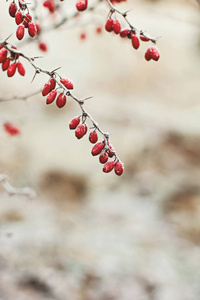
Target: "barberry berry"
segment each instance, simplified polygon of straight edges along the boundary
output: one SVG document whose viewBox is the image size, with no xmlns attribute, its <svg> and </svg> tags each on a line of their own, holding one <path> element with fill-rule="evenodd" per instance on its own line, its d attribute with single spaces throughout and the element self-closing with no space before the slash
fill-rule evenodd
<svg viewBox="0 0 200 300">
<path fill-rule="evenodd" d="M 77 0 L 76 5 L 77 10 L 79 11 L 83 11 L 87 9 L 88 4 L 88 0 Z"/>
<path fill-rule="evenodd" d="M 140 44 L 139 38 L 135 35 L 133 35 L 132 38 L 132 44 L 133 48 L 137 50 L 139 48 Z"/>
<path fill-rule="evenodd" d="M 51 82 L 50 84 L 49 82 L 45 84 L 42 91 L 42 95 L 45 96 L 48 94 L 49 94 L 49 93 L 51 89 Z"/>
<path fill-rule="evenodd" d="M 46 104 L 50 104 L 55 100 L 57 93 L 57 91 L 56 90 L 52 90 L 47 97 L 46 102 Z"/>
<path fill-rule="evenodd" d="M 85 124 L 80 124 L 76 127 L 75 132 L 75 136 L 79 139 L 83 137 L 86 133 L 86 131 Z"/>
<path fill-rule="evenodd" d="M 46 43 L 41 42 L 40 41 L 38 45 L 40 50 L 44 52 L 46 52 L 48 49 Z"/>
<path fill-rule="evenodd" d="M 5 71 L 7 70 L 10 64 L 10 60 L 8 57 L 2 65 L 2 70 Z"/>
<path fill-rule="evenodd" d="M 100 154 L 103 149 L 105 145 L 105 143 L 103 142 L 98 142 L 98 143 L 94 145 L 91 151 L 91 154 L 94 156 L 98 155 L 99 154 Z"/>
<path fill-rule="evenodd" d="M 56 105 L 60 108 L 63 108 L 61 107 L 65 106 L 66 102 L 67 98 L 66 100 L 66 95 L 65 95 L 62 93 L 61 92 L 58 96 L 56 101 Z"/>
<path fill-rule="evenodd" d="M 15 21 L 17 25 L 21 24 L 23 21 L 23 16 L 21 11 L 17 11 L 15 15 Z"/>
<path fill-rule="evenodd" d="M 21 76 L 25 76 L 25 70 L 23 64 L 21 62 L 17 62 L 17 69 L 19 73 Z"/>
<path fill-rule="evenodd" d="M 96 143 L 98 140 L 98 136 L 96 131 L 91 131 L 89 135 L 89 141 L 92 143 Z"/>
<path fill-rule="evenodd" d="M 67 89 L 73 89 L 73 85 L 72 81 L 66 78 L 61 78 L 60 81 Z"/>
<path fill-rule="evenodd" d="M 8 67 L 7 72 L 7 76 L 10 77 L 14 76 L 14 75 L 16 71 L 16 67 L 17 67 L 16 63 L 13 63 Z"/>
<path fill-rule="evenodd" d="M 104 152 L 100 154 L 99 158 L 99 162 L 103 164 L 105 164 L 108 160 L 108 156 L 107 152 Z"/>
<path fill-rule="evenodd" d="M 34 22 L 29 22 L 28 25 L 28 32 L 31 37 L 34 37 L 36 35 L 37 31 L 36 27 Z"/>
<path fill-rule="evenodd" d="M 105 30 L 108 32 L 112 32 L 113 30 L 113 19 L 108 19 L 106 22 L 105 26 Z"/>
<path fill-rule="evenodd" d="M 14 18 L 17 11 L 17 6 L 15 2 L 12 2 L 9 7 L 9 12 L 10 16 Z"/>
<path fill-rule="evenodd" d="M 76 129 L 77 125 L 78 126 L 80 122 L 80 117 L 74 117 L 70 122 L 69 124 L 69 128 L 72 130 Z"/>
<path fill-rule="evenodd" d="M 119 34 L 121 30 L 121 25 L 119 21 L 120 20 L 114 20 L 113 23 L 113 29 L 116 34 Z"/>
<path fill-rule="evenodd" d="M 17 27 L 16 36 L 20 41 L 24 36 L 25 29 L 24 25 L 20 25 Z"/>
<path fill-rule="evenodd" d="M 103 168 L 103 172 L 108 173 L 112 171 L 115 165 L 115 161 L 108 161 L 110 162 L 106 162 Z"/>
<path fill-rule="evenodd" d="M 121 161 L 120 161 L 116 162 L 116 163 L 114 167 L 114 170 L 117 176 L 118 174 L 118 176 L 122 175 L 123 171 L 124 171 L 124 167 Z"/>
</svg>

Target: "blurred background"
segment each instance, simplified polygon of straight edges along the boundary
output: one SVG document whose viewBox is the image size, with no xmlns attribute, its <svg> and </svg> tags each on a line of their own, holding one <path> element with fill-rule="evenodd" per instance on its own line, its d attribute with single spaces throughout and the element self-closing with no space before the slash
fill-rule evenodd
<svg viewBox="0 0 200 300">
<path fill-rule="evenodd" d="M 200 293 L 200 97 L 200 22 L 198 1 L 182 0 L 130 0 L 117 6 L 122 10 L 133 9 L 128 15 L 132 23 L 154 36 L 162 36 L 157 43 L 161 53 L 161 60 L 147 62 L 143 55 L 150 44 L 143 43 L 137 51 L 132 48 L 130 40 L 124 40 L 103 30 L 101 34 L 96 33 L 96 26 L 104 26 L 108 11 L 106 4 L 99 5 L 97 9 L 65 24 L 57 30 L 47 32 L 42 35 L 42 40 L 48 44 L 49 51 L 43 55 L 34 43 L 24 43 L 18 48 L 30 56 L 44 55 L 43 59 L 37 60 L 38 65 L 49 70 L 61 66 L 60 74 L 74 81 L 74 94 L 79 97 L 95 96 L 86 102 L 86 108 L 104 131 L 111 132 L 111 142 L 125 166 L 124 174 L 118 178 L 114 173 L 104 174 L 97 157 L 91 157 L 91 146 L 86 135 L 81 141 L 76 139 L 73 132 L 68 129 L 69 120 L 81 113 L 76 103 L 69 99 L 67 105 L 61 110 L 54 105 L 46 106 L 44 98 L 39 94 L 24 101 L 17 100 L 1 102 L 0 116 L 1 124 L 7 121 L 19 126 L 22 132 L 20 136 L 12 137 L 7 135 L 2 126 L 0 133 L 0 172 L 8 175 L 11 184 L 16 187 L 30 186 L 36 190 L 37 196 L 31 200 L 23 196 L 8 196 L 4 189 L 0 186 L 0 300 L 46 300 L 198 300 Z M 25 95 L 41 88 L 48 78 L 43 75 L 38 76 L 30 86 L 35 71 L 24 61 L 27 74 L 23 79 L 18 74 L 8 79 L 5 73 L 0 72 L 0 96 Z M 1 20 L 0 37 L 4 39 L 17 29 L 7 12 L 9 3 L 1 3 L 0 16 Z M 54 21 L 58 16 L 52 17 L 42 8 L 47 24 Z M 61 3 L 67 8 L 75 5 L 73 0 Z M 17 44 L 14 34 L 9 42 Z M 86 39 L 79 39 L 82 32 L 86 35 Z"/>
</svg>

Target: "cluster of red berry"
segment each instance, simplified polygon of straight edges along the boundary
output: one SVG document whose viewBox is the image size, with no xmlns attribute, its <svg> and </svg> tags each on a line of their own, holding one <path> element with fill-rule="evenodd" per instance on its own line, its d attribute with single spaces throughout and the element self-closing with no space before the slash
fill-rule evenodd
<svg viewBox="0 0 200 300">
<path fill-rule="evenodd" d="M 56 83 L 55 79 L 51 78 L 48 83 L 45 84 L 43 88 L 42 93 L 43 96 L 47 96 L 46 100 L 46 104 L 51 104 L 56 99 L 56 103 L 57 107 L 61 108 L 64 106 L 65 106 L 67 100 L 66 95 L 65 91 L 64 93 L 64 87 L 62 92 L 60 92 L 58 96 L 56 95 L 58 94 L 56 89 Z M 69 90 L 73 89 L 73 85 L 72 81 L 66 78 L 61 78 L 60 81 L 61 85 Z M 58 89 L 60 88 L 62 87 L 58 87 Z M 57 99 L 55 98 L 57 97 Z"/>
<path fill-rule="evenodd" d="M 108 32 L 114 32 L 115 34 L 119 34 L 121 38 L 126 38 L 131 39 L 132 44 L 133 48 L 137 50 L 139 48 L 140 44 L 140 40 L 144 42 L 147 42 L 151 40 L 143 34 L 141 33 L 138 38 L 135 30 L 133 29 L 127 29 L 121 30 L 121 25 L 119 21 L 120 20 L 110 18 L 106 20 L 105 29 Z M 148 61 L 152 59 L 156 61 L 160 58 L 160 53 L 157 47 L 155 46 L 148 48 L 145 54 L 145 59 Z"/>
<path fill-rule="evenodd" d="M 18 26 L 16 31 L 16 35 L 19 40 L 23 39 L 25 32 L 25 30 L 27 27 L 30 38 L 35 36 L 37 32 L 37 28 L 35 23 L 33 22 L 32 21 L 32 16 L 29 14 L 26 3 L 20 0 L 19 3 L 19 10 L 15 2 L 12 2 L 9 7 L 9 13 L 11 17 L 15 18 L 15 21 Z M 27 13 L 24 12 L 27 11 Z"/>
<path fill-rule="evenodd" d="M 124 167 L 121 161 L 115 159 L 115 160 L 108 161 L 108 159 L 113 157 L 115 155 L 115 151 L 112 145 L 106 140 L 97 143 L 98 139 L 98 135 L 96 131 L 97 130 L 92 130 L 89 135 L 89 141 L 94 144 L 95 144 L 92 149 L 91 152 L 92 155 L 95 156 L 99 155 L 99 162 L 105 165 L 103 167 L 103 172 L 108 173 L 112 171 L 114 169 L 116 174 L 119 175 L 123 174 Z M 79 139 L 81 139 L 85 134 L 86 136 L 87 130 L 88 128 L 86 122 L 85 124 L 86 118 L 83 114 L 82 118 L 82 122 L 80 125 L 81 118 L 79 117 L 75 117 L 70 121 L 69 126 L 70 130 L 75 130 L 75 136 Z"/>
<path fill-rule="evenodd" d="M 26 75 L 25 74 L 25 70 L 24 67 L 22 63 L 18 61 L 19 57 L 19 55 L 13 52 L 10 52 L 5 48 L 1 46 L 0 47 L 0 64 L 2 64 L 2 70 L 5 71 L 7 70 L 7 76 L 10 77 L 14 76 L 14 75 L 17 69 L 18 71 L 18 73 L 22 76 Z M 12 48 L 17 50 L 17 48 L 13 46 L 12 47 Z M 10 53 L 10 55 L 8 58 L 8 54 Z M 13 63 L 10 62 L 14 61 L 13 62 Z"/>
</svg>

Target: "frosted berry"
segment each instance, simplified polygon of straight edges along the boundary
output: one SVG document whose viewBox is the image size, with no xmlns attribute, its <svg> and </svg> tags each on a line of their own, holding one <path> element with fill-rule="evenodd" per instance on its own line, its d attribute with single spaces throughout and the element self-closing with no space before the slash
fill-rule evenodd
<svg viewBox="0 0 200 300">
<path fill-rule="evenodd" d="M 14 76 L 14 75 L 16 71 L 16 67 L 17 67 L 16 63 L 13 63 L 8 67 L 7 72 L 7 76 L 10 77 Z"/>
<path fill-rule="evenodd" d="M 17 63 L 17 68 L 18 72 L 21 76 L 25 76 L 25 70 L 23 64 L 20 62 Z"/>
<path fill-rule="evenodd" d="M 113 23 L 113 29 L 116 34 L 119 34 L 121 30 L 121 25 L 119 21 L 120 20 L 114 20 Z"/>
<path fill-rule="evenodd" d="M 105 30 L 109 32 L 112 32 L 113 30 L 113 19 L 108 19 L 105 25 Z"/>
<path fill-rule="evenodd" d="M 32 20 L 32 16 L 31 15 L 27 13 L 24 18 L 23 21 L 23 26 L 24 24 L 25 28 L 28 28 L 28 22 L 29 24 Z"/>
<path fill-rule="evenodd" d="M 100 154 L 99 158 L 99 162 L 103 164 L 107 162 L 108 160 L 108 154 L 106 152 L 102 152 L 104 153 Z"/>
<path fill-rule="evenodd" d="M 99 154 L 100 154 L 103 149 L 105 145 L 105 143 L 103 142 L 98 142 L 97 145 L 96 143 L 92 149 L 91 153 L 94 157 L 95 156 Z"/>
<path fill-rule="evenodd" d="M 10 60 L 8 57 L 2 65 L 2 70 L 5 71 L 7 70 L 10 64 Z"/>
<path fill-rule="evenodd" d="M 24 25 L 19 25 L 16 32 L 16 36 L 20 41 L 24 36 L 25 29 Z"/>
<path fill-rule="evenodd" d="M 60 81 L 67 89 L 73 89 L 73 85 L 72 81 L 66 78 L 61 78 Z"/>
<path fill-rule="evenodd" d="M 76 5 L 77 10 L 79 11 L 83 11 L 87 9 L 88 4 L 88 0 L 77 0 Z"/>
<path fill-rule="evenodd" d="M 28 25 L 28 32 L 31 37 L 34 37 L 36 35 L 37 31 L 36 27 L 34 22 L 29 22 Z"/>
<path fill-rule="evenodd" d="M 79 139 L 81 138 L 86 134 L 85 129 L 85 124 L 79 124 L 76 128 L 75 132 L 75 136 Z"/>
<path fill-rule="evenodd" d="M 124 167 L 122 163 L 123 162 L 118 161 L 115 165 L 114 170 L 117 176 L 118 174 L 118 176 L 122 175 L 123 171 L 124 171 Z"/>
<path fill-rule="evenodd" d="M 46 83 L 43 88 L 42 93 L 43 96 L 45 96 L 50 92 L 51 88 L 51 84 L 50 83 Z"/>
<path fill-rule="evenodd" d="M 9 12 L 10 16 L 14 18 L 17 11 L 17 4 L 16 6 L 15 2 L 12 2 L 9 7 Z"/>
<path fill-rule="evenodd" d="M 7 53 L 8 53 L 7 49 L 3 48 L 0 50 L 0 63 L 4 63 L 6 61 L 7 57 Z"/>
<path fill-rule="evenodd" d="M 132 38 L 132 44 L 133 48 L 137 50 L 139 48 L 140 44 L 139 38 L 135 35 L 133 35 Z"/>
<path fill-rule="evenodd" d="M 59 108 L 63 108 L 61 107 L 65 106 L 66 102 L 66 96 L 62 93 L 60 93 L 57 98 L 56 103 L 56 104 Z"/>
<path fill-rule="evenodd" d="M 23 18 L 22 13 L 21 11 L 17 11 L 15 15 L 15 21 L 17 25 L 21 24 L 23 22 Z"/>
<path fill-rule="evenodd" d="M 108 173 L 112 171 L 115 165 L 115 161 L 108 161 L 110 162 L 106 162 L 103 168 L 103 172 Z"/>
<path fill-rule="evenodd" d="M 52 90 L 47 97 L 46 102 L 46 104 L 51 104 L 55 99 L 57 95 L 57 91 L 56 90 Z"/>
<path fill-rule="evenodd" d="M 92 143 L 96 143 L 98 140 L 98 136 L 96 131 L 91 131 L 89 135 L 89 141 Z"/>
<path fill-rule="evenodd" d="M 69 128 L 72 130 L 77 129 L 75 128 L 79 125 L 80 121 L 80 118 L 79 117 L 75 117 L 70 121 L 69 126 Z"/>
</svg>

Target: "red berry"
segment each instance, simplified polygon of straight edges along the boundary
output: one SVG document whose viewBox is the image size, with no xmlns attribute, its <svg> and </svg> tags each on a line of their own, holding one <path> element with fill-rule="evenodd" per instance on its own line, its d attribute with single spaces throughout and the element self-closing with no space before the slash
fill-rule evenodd
<svg viewBox="0 0 200 300">
<path fill-rule="evenodd" d="M 83 11 L 87 9 L 88 4 L 88 0 L 77 0 L 76 5 L 77 10 L 79 11 Z"/>
<path fill-rule="evenodd" d="M 111 144 L 108 145 L 108 146 L 111 151 L 108 150 L 107 151 L 109 157 L 111 158 L 115 155 L 110 151 L 116 152 L 115 151 L 115 150 Z"/>
<path fill-rule="evenodd" d="M 2 65 L 2 70 L 5 71 L 7 70 L 10 64 L 10 60 L 8 57 Z"/>
<path fill-rule="evenodd" d="M 67 89 L 73 89 L 73 85 L 72 81 L 66 78 L 61 78 L 60 81 Z"/>
<path fill-rule="evenodd" d="M 108 173 L 112 171 L 115 165 L 115 161 L 108 161 L 110 162 L 106 162 L 103 168 L 103 172 Z"/>
<path fill-rule="evenodd" d="M 140 43 L 139 38 L 135 35 L 133 35 L 132 38 L 132 45 L 134 49 L 138 49 L 140 45 Z"/>
<path fill-rule="evenodd" d="M 51 84 L 50 83 L 46 83 L 43 88 L 42 93 L 43 96 L 45 96 L 50 92 L 51 88 Z"/>
<path fill-rule="evenodd" d="M 85 135 L 87 132 L 88 128 L 86 123 L 84 123 L 85 131 Z"/>
<path fill-rule="evenodd" d="M 20 62 L 17 63 L 17 68 L 20 75 L 23 76 L 25 75 L 25 70 L 23 64 Z"/>
<path fill-rule="evenodd" d="M 65 106 L 66 102 L 66 96 L 62 93 L 60 93 L 57 98 L 56 103 L 56 104 L 59 108 L 63 108 L 61 107 Z"/>
<path fill-rule="evenodd" d="M 85 129 L 86 131 L 85 124 L 79 124 L 76 128 L 75 132 L 75 136 L 79 139 L 81 138 L 86 134 Z"/>
<path fill-rule="evenodd" d="M 17 67 L 16 63 L 13 63 L 8 67 L 7 72 L 7 76 L 10 77 L 14 76 L 14 75 L 16 71 L 16 67 Z"/>
<path fill-rule="evenodd" d="M 7 49 L 3 48 L 0 50 L 0 63 L 4 63 L 6 61 L 7 57 L 7 53 L 8 53 Z"/>
<path fill-rule="evenodd" d="M 100 154 L 103 149 L 105 145 L 105 143 L 104 142 L 100 142 L 96 144 L 95 144 L 93 148 L 92 149 L 91 154 L 94 156 L 98 155 L 99 154 Z"/>
<path fill-rule="evenodd" d="M 17 27 L 16 36 L 20 41 L 24 36 L 24 33 L 25 29 L 24 25 L 20 25 Z"/>
<path fill-rule="evenodd" d="M 150 39 L 143 35 L 140 35 L 140 40 L 146 42 L 148 42 Z"/>
<path fill-rule="evenodd" d="M 157 47 L 153 46 L 153 47 L 148 48 L 146 54 L 147 52 L 147 56 L 148 54 L 154 61 L 158 61 L 160 57 L 160 53 Z M 145 53 L 145 57 L 146 59 L 146 55 Z"/>
<path fill-rule="evenodd" d="M 98 140 L 98 136 L 96 131 L 91 131 L 89 135 L 89 141 L 92 143 L 96 143 Z"/>
<path fill-rule="evenodd" d="M 113 29 L 116 34 L 119 34 L 121 30 L 121 26 L 119 20 L 114 20 L 113 23 Z"/>
<path fill-rule="evenodd" d="M 124 171 L 124 167 L 122 163 L 123 162 L 118 161 L 115 165 L 114 169 L 116 174 L 116 175 L 120 176 L 123 172 Z"/>
<path fill-rule="evenodd" d="M 70 121 L 69 126 L 69 128 L 72 130 L 77 129 L 75 128 L 79 125 L 80 121 L 80 118 L 79 117 L 75 117 Z"/>
<path fill-rule="evenodd" d="M 35 23 L 36 28 L 38 36 L 41 32 L 41 28 L 39 24 L 40 23 Z"/>
<path fill-rule="evenodd" d="M 27 13 L 25 17 L 24 15 L 23 24 L 25 27 L 26 28 L 28 28 L 28 22 L 29 24 L 32 20 L 32 16 L 31 15 Z"/>
<path fill-rule="evenodd" d="M 113 19 L 108 19 L 105 25 L 105 30 L 109 32 L 113 31 Z"/>
<path fill-rule="evenodd" d="M 21 11 L 17 11 L 15 15 L 15 21 L 17 25 L 21 24 L 23 22 L 23 18 L 22 13 Z"/>
<path fill-rule="evenodd" d="M 49 81 L 50 85 L 51 85 L 50 90 L 54 90 L 56 86 L 56 82 L 52 77 Z"/>
<path fill-rule="evenodd" d="M 57 91 L 56 90 L 52 90 L 47 97 L 46 102 L 46 104 L 50 104 L 55 100 L 57 93 Z"/>
<path fill-rule="evenodd" d="M 43 2 L 43 6 L 47 8 L 48 8 L 48 9 L 50 13 L 54 13 L 54 12 L 56 8 L 54 1 L 48 0 L 47 0 Z"/>
<path fill-rule="evenodd" d="M 28 32 L 31 37 L 34 37 L 36 35 L 37 31 L 36 27 L 34 22 L 29 22 L 28 25 Z"/>
<path fill-rule="evenodd" d="M 48 49 L 46 44 L 42 42 L 38 42 L 40 43 L 38 44 L 39 48 L 41 51 L 46 52 Z"/>
<path fill-rule="evenodd" d="M 80 34 L 80 38 L 81 40 L 85 40 L 86 38 L 86 33 L 83 32 Z"/>
<path fill-rule="evenodd" d="M 120 32 L 120 37 L 125 38 L 127 37 L 130 31 L 129 29 L 125 29 Z"/>
<path fill-rule="evenodd" d="M 102 27 L 98 26 L 97 28 L 96 26 L 96 32 L 97 34 L 101 34 L 102 32 Z"/>
<path fill-rule="evenodd" d="M 145 54 L 145 58 L 148 62 L 149 61 L 151 60 L 151 54 L 148 48 Z"/>
<path fill-rule="evenodd" d="M 18 129 L 15 125 L 14 127 L 11 123 L 4 123 L 4 128 L 6 132 L 10 135 L 19 135 L 20 133 L 19 127 Z"/>
<path fill-rule="evenodd" d="M 100 163 L 104 164 L 105 163 L 108 161 L 108 154 L 106 152 L 102 152 L 104 153 L 100 154 L 99 159 Z"/>
<path fill-rule="evenodd" d="M 12 2 L 9 7 L 9 12 L 10 16 L 14 18 L 17 11 L 17 4 L 16 6 L 15 2 Z"/>
</svg>

